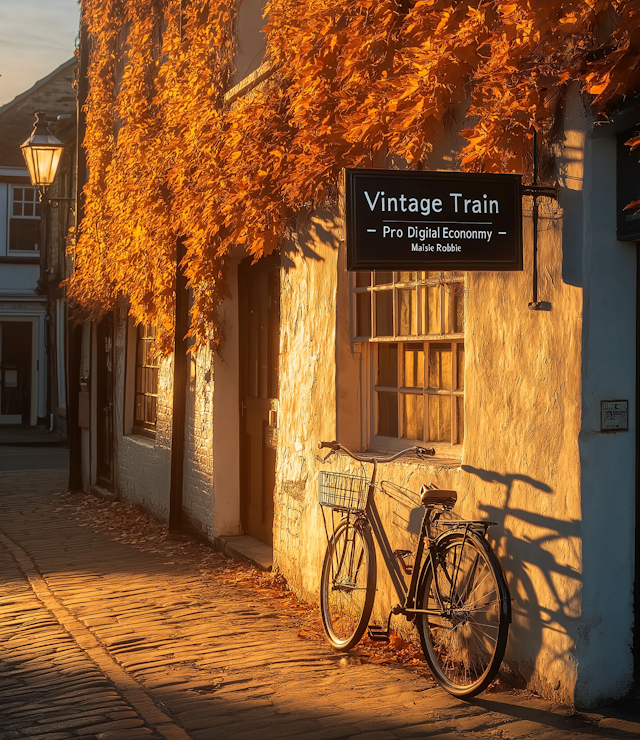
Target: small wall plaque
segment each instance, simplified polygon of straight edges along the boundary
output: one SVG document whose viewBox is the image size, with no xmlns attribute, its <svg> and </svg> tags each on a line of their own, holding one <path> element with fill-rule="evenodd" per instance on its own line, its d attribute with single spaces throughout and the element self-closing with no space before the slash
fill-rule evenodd
<svg viewBox="0 0 640 740">
<path fill-rule="evenodd" d="M 628 400 L 620 400 L 616 401 L 601 401 L 601 431 L 605 432 L 628 431 Z"/>
</svg>

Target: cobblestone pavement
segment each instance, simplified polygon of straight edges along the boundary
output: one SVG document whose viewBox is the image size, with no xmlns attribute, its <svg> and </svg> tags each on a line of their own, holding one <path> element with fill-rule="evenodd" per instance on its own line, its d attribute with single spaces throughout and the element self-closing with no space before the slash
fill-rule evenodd
<svg viewBox="0 0 640 740">
<path fill-rule="evenodd" d="M 66 481 L 63 470 L 0 473 L 0 740 L 27 738 L 34 740 L 147 740 L 276 740 L 283 738 L 314 740 L 400 740 L 407 738 L 502 740 L 514 739 L 640 738 L 640 722 L 618 713 L 578 714 L 520 692 L 489 693 L 469 703 L 454 699 L 430 681 L 403 668 L 369 663 L 335 653 L 324 643 L 299 639 L 297 630 L 277 600 L 217 578 L 215 569 L 203 572 L 165 554 L 147 552 L 81 525 L 62 494 Z"/>
</svg>

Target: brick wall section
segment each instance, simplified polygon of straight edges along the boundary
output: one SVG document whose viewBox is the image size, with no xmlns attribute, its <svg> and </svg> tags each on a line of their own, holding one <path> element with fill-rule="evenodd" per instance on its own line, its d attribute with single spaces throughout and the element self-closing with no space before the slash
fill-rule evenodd
<svg viewBox="0 0 640 740">
<path fill-rule="evenodd" d="M 183 514 L 184 524 L 195 534 L 214 541 L 213 463 L 213 357 L 210 349 L 204 348 L 191 355 L 189 365 L 189 385 L 187 394 L 185 440 L 185 459 L 183 493 Z"/>
<path fill-rule="evenodd" d="M 125 436 L 123 416 L 125 399 L 125 376 L 127 311 L 125 305 L 121 304 L 116 313 L 115 342 L 115 443 L 116 447 L 115 464 L 115 488 L 123 502 L 139 505 L 161 520 L 168 521 L 169 511 L 172 414 L 172 359 L 162 361 L 159 376 L 159 391 L 156 440 L 136 435 Z"/>
<path fill-rule="evenodd" d="M 124 435 L 124 405 L 132 401 L 125 398 L 126 377 L 127 317 L 126 304 L 120 303 L 116 316 L 115 431 L 116 449 L 115 472 L 116 489 L 122 501 L 139 505 L 163 521 L 168 521 L 169 515 L 172 428 L 173 358 L 161 361 L 159 376 L 158 414 L 155 440 L 137 435 Z M 194 534 L 210 541 L 214 539 L 213 466 L 213 358 L 210 350 L 202 349 L 189 357 L 189 382 L 186 405 L 184 475 L 183 492 L 183 519 L 185 527 Z"/>
</svg>

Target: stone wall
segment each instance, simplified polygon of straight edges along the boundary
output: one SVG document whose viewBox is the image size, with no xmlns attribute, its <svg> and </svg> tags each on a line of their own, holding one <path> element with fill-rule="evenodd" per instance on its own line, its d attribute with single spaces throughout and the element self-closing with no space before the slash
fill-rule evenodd
<svg viewBox="0 0 640 740">
<path fill-rule="evenodd" d="M 394 484 L 392 496 L 377 490 L 375 502 L 391 548 L 414 548 L 419 486 L 423 481 L 458 491 L 460 516 L 495 521 L 489 535 L 504 568 L 513 598 L 513 617 L 505 663 L 512 676 L 552 699 L 585 705 L 625 695 L 632 683 L 631 630 L 632 626 L 634 461 L 633 434 L 605 435 L 599 433 L 599 399 L 628 398 L 634 408 L 634 296 L 635 254 L 615 240 L 613 193 L 612 152 L 606 160 L 606 145 L 584 141 L 590 125 L 577 106 L 559 158 L 561 193 L 559 201 L 541 200 L 539 235 L 539 293 L 543 311 L 530 311 L 532 276 L 532 199 L 524 199 L 524 272 L 466 273 L 465 439 L 460 461 L 436 460 L 423 464 L 397 463 L 385 466 L 380 475 Z M 316 442 L 335 438 L 358 447 L 353 408 L 359 405 L 360 379 L 366 370 L 368 347 L 348 344 L 350 313 L 341 222 L 337 216 L 321 212 L 302 225 L 286 252 L 282 285 L 280 420 L 274 548 L 275 563 L 299 595 L 316 601 L 326 539 L 317 494 L 317 474 L 323 468 Z M 399 598 L 379 555 L 376 612 L 382 618 Z M 584 158 L 600 159 L 597 176 L 592 164 L 592 192 L 582 193 Z M 327 468 L 360 473 L 356 466 L 334 457 Z M 589 236 L 583 241 L 574 231 L 577 222 Z M 611 505 L 619 518 L 607 517 Z M 596 206 L 606 203 L 608 217 Z M 582 254 L 576 271 L 576 250 Z M 403 629 L 401 616 L 394 623 Z"/>
</svg>

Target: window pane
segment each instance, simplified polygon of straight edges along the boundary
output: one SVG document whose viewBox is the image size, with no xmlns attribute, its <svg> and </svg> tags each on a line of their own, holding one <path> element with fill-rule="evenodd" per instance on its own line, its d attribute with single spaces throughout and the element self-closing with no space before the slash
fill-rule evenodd
<svg viewBox="0 0 640 740">
<path fill-rule="evenodd" d="M 394 343 L 392 344 L 380 344 L 378 347 L 378 385 L 383 386 L 398 387 L 398 345 Z"/>
<path fill-rule="evenodd" d="M 377 434 L 383 436 L 398 437 L 398 394 L 390 392 L 377 392 L 378 402 L 378 425 Z"/>
<path fill-rule="evenodd" d="M 404 365 L 404 375 L 402 385 L 406 387 L 424 388 L 424 344 L 408 344 L 404 346 L 404 355 L 403 359 Z"/>
<path fill-rule="evenodd" d="M 25 203 L 23 207 L 23 215 L 27 217 L 33 217 L 34 215 L 34 204 L 32 203 Z"/>
<path fill-rule="evenodd" d="M 378 272 L 380 271 L 372 273 L 374 274 L 374 285 L 380 285 L 391 284 L 393 279 L 393 272 Z"/>
<path fill-rule="evenodd" d="M 424 396 L 421 394 L 403 394 L 403 437 L 411 439 L 423 440 L 424 436 Z"/>
<path fill-rule="evenodd" d="M 462 333 L 464 330 L 464 299 L 463 286 L 458 283 L 452 284 L 446 287 L 447 292 L 445 305 L 446 311 L 445 323 L 447 332 L 452 333 Z"/>
<path fill-rule="evenodd" d="M 158 376 L 158 358 L 153 354 L 156 326 L 140 324 L 137 329 L 136 366 L 136 399 L 135 422 L 144 429 L 152 430 L 156 424 L 157 408 Z"/>
<path fill-rule="evenodd" d="M 151 396 L 146 396 L 145 399 L 146 403 L 145 416 L 145 421 L 152 423 L 156 422 L 155 421 L 155 397 Z"/>
<path fill-rule="evenodd" d="M 465 358 L 464 344 L 457 344 L 457 388 L 461 390 L 464 388 Z"/>
<path fill-rule="evenodd" d="M 398 282 L 404 283 L 417 281 L 418 277 L 418 272 L 398 272 Z"/>
<path fill-rule="evenodd" d="M 151 394 L 155 393 L 154 384 L 154 378 L 156 370 L 154 367 L 146 367 L 146 385 L 145 392 Z"/>
<path fill-rule="evenodd" d="M 417 335 L 417 294 L 416 289 L 400 289 L 397 291 L 398 297 L 398 335 L 405 336 Z"/>
<path fill-rule="evenodd" d="M 431 344 L 429 350 L 429 387 L 440 389 L 452 389 L 452 356 L 450 344 Z"/>
<path fill-rule="evenodd" d="M 423 332 L 427 334 L 441 334 L 441 314 L 440 293 L 441 289 L 439 285 L 433 286 L 425 286 L 423 289 L 425 296 L 424 303 L 423 326 Z"/>
<path fill-rule="evenodd" d="M 31 219 L 16 219 L 12 218 L 10 221 L 9 249 L 12 251 L 31 251 L 33 252 L 38 250 L 38 241 L 40 225 L 39 220 Z"/>
<path fill-rule="evenodd" d="M 15 216 L 22 216 L 22 203 L 17 202 L 13 202 L 13 211 L 12 215 Z"/>
<path fill-rule="evenodd" d="M 367 287 L 371 285 L 371 272 L 356 272 L 356 287 Z"/>
<path fill-rule="evenodd" d="M 456 399 L 457 423 L 457 443 L 460 444 L 463 442 L 464 436 L 464 397 L 458 396 Z"/>
<path fill-rule="evenodd" d="M 368 293 L 356 293 L 356 335 L 358 336 L 371 337 L 371 293 L 367 292 Z"/>
<path fill-rule="evenodd" d="M 22 201 L 23 199 L 24 189 L 22 188 L 14 188 L 13 193 L 14 202 L 15 201 Z"/>
<path fill-rule="evenodd" d="M 451 396 L 428 395 L 429 421 L 429 441 L 436 441 L 451 442 Z"/>
<path fill-rule="evenodd" d="M 376 336 L 382 337 L 385 336 L 393 336 L 393 291 L 381 291 L 375 292 L 376 310 Z"/>
<path fill-rule="evenodd" d="M 36 199 L 36 192 L 34 188 L 29 188 L 25 189 L 25 195 L 24 200 L 34 202 Z"/>
</svg>

